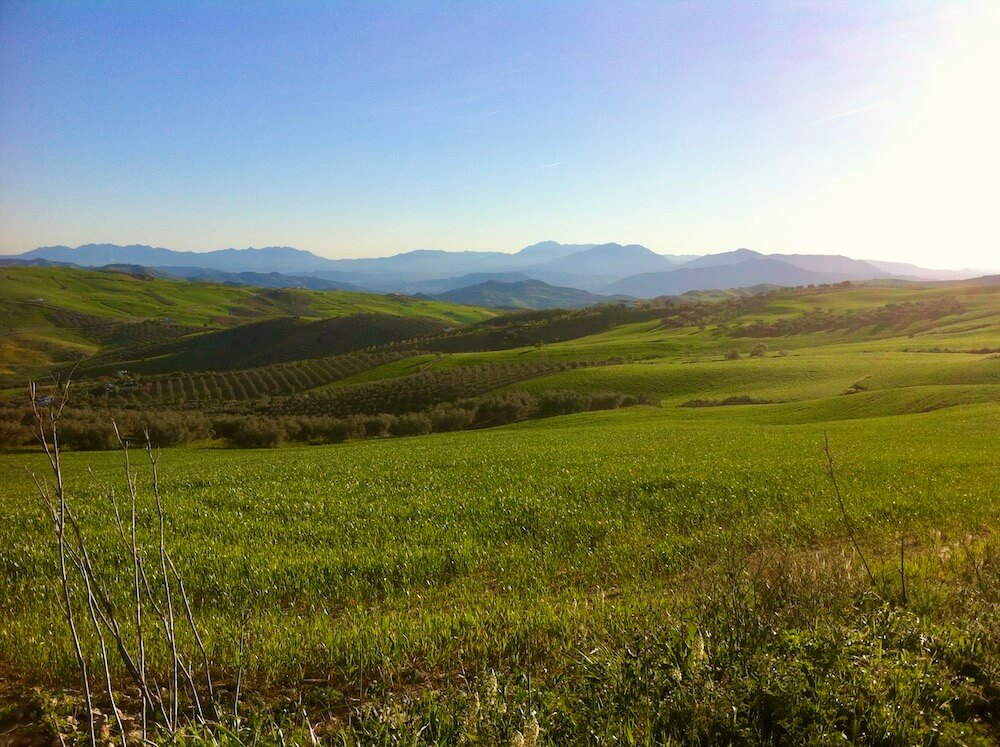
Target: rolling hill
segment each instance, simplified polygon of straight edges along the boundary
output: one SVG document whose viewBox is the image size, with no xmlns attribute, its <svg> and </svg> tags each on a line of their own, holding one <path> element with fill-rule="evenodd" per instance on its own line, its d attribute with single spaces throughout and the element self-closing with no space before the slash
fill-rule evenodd
<svg viewBox="0 0 1000 747">
<path fill-rule="evenodd" d="M 24 376 L 50 372 L 53 367 L 81 358 L 105 354 L 111 349 L 121 349 L 117 361 L 134 360 L 137 352 L 202 332 L 228 329 L 255 322 L 292 317 L 313 321 L 364 314 L 417 320 L 432 325 L 413 329 L 414 335 L 443 327 L 455 327 L 494 316 L 495 311 L 408 296 L 390 296 L 342 291 L 321 291 L 198 283 L 125 273 L 60 267 L 7 266 L 0 268 L 0 373 L 6 379 L 21 383 Z M 353 334 L 357 337 L 365 334 L 364 324 Z"/>
<path fill-rule="evenodd" d="M 444 301 L 493 308 L 547 309 L 552 308 L 581 308 L 614 300 L 613 297 L 596 295 L 579 289 L 553 286 L 538 280 L 523 280 L 511 282 L 489 280 L 485 282 L 438 294 L 434 298 Z"/>
</svg>

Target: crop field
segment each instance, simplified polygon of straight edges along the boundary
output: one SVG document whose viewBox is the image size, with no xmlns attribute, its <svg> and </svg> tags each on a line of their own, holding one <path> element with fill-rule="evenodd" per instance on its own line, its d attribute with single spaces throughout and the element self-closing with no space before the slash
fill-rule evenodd
<svg viewBox="0 0 1000 747">
<path fill-rule="evenodd" d="M 816 636 L 815 645 L 838 645 L 843 660 L 816 663 L 817 672 L 848 679 L 859 655 L 839 635 L 868 633 L 927 637 L 931 650 L 913 650 L 907 640 L 887 640 L 867 676 L 914 678 L 912 699 L 897 705 L 911 722 L 894 724 L 867 713 L 857 727 L 862 735 L 912 734 L 946 725 L 969 744 L 993 734 L 946 707 L 922 716 L 942 682 L 962 677 L 962 657 L 995 667 L 998 635 L 994 533 L 1000 504 L 1000 463 L 986 445 L 1000 438 L 1000 407 L 995 402 L 914 415 L 798 425 L 759 423 L 753 406 L 729 409 L 732 417 L 670 417 L 658 408 L 573 416 L 490 431 L 273 451 L 168 450 L 161 455 L 162 487 L 170 518 L 170 545 L 199 614 L 206 645 L 223 681 L 242 665 L 251 691 L 298 690 L 322 683 L 312 718 L 336 728 L 345 709 L 376 701 L 413 719 L 383 733 L 387 740 L 436 721 L 429 698 L 459 698 L 464 708 L 495 672 L 514 717 L 488 725 L 512 735 L 531 719 L 570 741 L 587 741 L 564 697 L 590 702 L 583 668 L 626 667 L 630 645 L 682 633 L 681 652 L 690 624 L 705 637 L 709 660 L 724 655 L 732 620 L 709 619 L 702 607 L 721 593 L 735 593 L 733 614 L 759 615 L 750 588 L 765 561 L 797 569 L 767 568 L 765 574 L 808 573 L 819 586 L 811 603 L 844 605 L 846 619 L 796 603 L 761 622 L 772 636 Z M 46 468 L 37 455 L 4 456 L 2 571 L 0 661 L 15 676 L 54 687 L 73 679 L 75 662 L 67 633 L 54 625 L 60 615 L 51 539 L 27 473 Z M 116 542 L 110 508 L 92 481 L 120 481 L 120 454 L 67 454 L 68 489 L 97 548 L 106 553 Z M 619 711 L 590 713 L 591 726 L 608 734 L 628 723 L 643 740 L 680 728 L 646 723 L 665 683 L 635 680 L 603 682 Z M 878 574 L 872 589 L 866 583 L 824 468 L 823 433 L 828 431 L 849 516 Z M 885 697 L 858 681 L 846 681 L 820 705 L 846 724 L 852 715 L 837 696 Z M 910 554 L 909 602 L 902 606 L 893 550 L 902 537 Z M 757 724 L 718 724 L 724 714 L 705 712 L 704 734 L 735 737 Z M 960 601 L 951 585 L 974 568 L 989 575 L 976 595 Z M 381 715 L 359 710 L 351 727 L 360 741 L 384 726 Z M 249 615 L 253 643 L 240 656 L 238 639 L 243 615 Z M 778 697 L 821 697 L 803 683 L 783 683 L 797 689 Z M 128 589 L 127 568 L 107 569 L 124 596 Z M 665 650 L 644 666 L 667 667 L 676 653 Z M 970 676 L 968 703 L 987 702 Z M 522 690 L 529 675 L 537 688 L 533 697 Z M 791 585 L 796 579 L 767 576 L 770 583 Z"/>
<path fill-rule="evenodd" d="M 98 420 L 146 414 L 208 424 L 187 446 L 159 451 L 155 492 L 148 458 L 137 443 L 128 454 L 136 488 L 136 548 L 149 560 L 153 583 L 174 572 L 152 567 L 168 556 L 186 595 L 173 600 L 181 627 L 175 640 L 195 676 L 203 658 L 185 616 L 195 619 L 220 713 L 200 724 L 191 701 L 174 744 L 412 744 L 556 745 L 779 744 L 990 745 L 1000 740 L 1000 317 L 998 285 L 815 288 L 665 306 L 503 316 L 333 357 L 308 357 L 255 367 L 79 380 L 67 406 L 68 429 L 76 405 Z M 2 408 L 9 447 L 0 457 L 0 722 L 18 738 L 86 737 L 79 663 L 65 615 L 57 539 L 34 478 L 52 480 L 44 454 L 21 439 L 24 404 L 10 397 Z M 121 451 L 76 448 L 61 452 L 65 490 L 99 582 L 129 646 L 137 639 L 128 520 L 131 497 Z M 98 710 L 112 714 L 102 682 L 112 680 L 123 723 L 104 717 L 107 735 L 137 732 L 142 701 L 120 656 L 109 655 L 107 676 L 80 582 L 69 584 Z M 362 417 L 427 418 L 426 436 L 400 437 L 405 429 L 353 430 L 344 443 L 307 444 L 291 435 L 308 419 Z M 236 449 L 210 419 L 215 416 L 287 423 L 281 448 Z M 172 657 L 168 638 L 147 629 L 144 665 L 160 687 L 169 681 Z M 552 404 L 570 396 L 617 397 L 618 409 L 579 411 Z M 493 428 L 474 409 L 503 406 L 517 413 Z M 465 411 L 464 431 L 436 425 Z M 163 551 L 155 500 L 163 504 Z"/>
</svg>

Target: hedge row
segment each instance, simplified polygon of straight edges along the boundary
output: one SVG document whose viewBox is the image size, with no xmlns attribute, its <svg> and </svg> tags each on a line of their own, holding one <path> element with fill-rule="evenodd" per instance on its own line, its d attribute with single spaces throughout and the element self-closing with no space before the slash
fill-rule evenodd
<svg viewBox="0 0 1000 747">
<path fill-rule="evenodd" d="M 63 447 L 78 450 L 104 450 L 117 448 L 119 444 L 112 423 L 117 423 L 120 433 L 133 444 L 144 444 L 146 432 L 153 446 L 177 446 L 211 438 L 223 439 L 232 446 L 243 448 L 275 447 L 286 441 L 309 443 L 336 443 L 351 439 L 416 435 L 497 426 L 524 420 L 588 411 L 612 409 L 639 404 L 658 404 L 658 399 L 648 394 L 637 397 L 616 392 L 586 394 L 572 391 L 557 391 L 534 395 L 523 392 L 511 392 L 439 404 L 421 411 L 398 414 L 354 414 L 343 417 L 303 415 L 266 416 L 225 414 L 212 416 L 184 411 L 160 411 L 153 413 L 83 409 L 67 410 L 59 423 L 59 440 Z M 34 420 L 30 412 L 6 408 L 0 412 L 0 446 L 21 446 L 35 442 Z"/>
</svg>

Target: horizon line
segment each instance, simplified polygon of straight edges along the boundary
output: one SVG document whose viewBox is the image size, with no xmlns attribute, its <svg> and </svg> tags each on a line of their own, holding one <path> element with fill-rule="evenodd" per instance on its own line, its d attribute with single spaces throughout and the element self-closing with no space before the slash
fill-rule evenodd
<svg viewBox="0 0 1000 747">
<path fill-rule="evenodd" d="M 307 253 L 327 261 L 339 261 L 387 259 L 420 251 L 430 251 L 448 253 L 467 253 L 478 254 L 499 253 L 513 256 L 527 248 L 551 242 L 561 246 L 571 245 L 576 242 L 565 243 L 548 239 L 511 251 L 499 249 L 461 250 L 439 249 L 424 247 L 399 251 L 391 255 L 331 257 L 312 250 L 286 245 L 251 246 L 240 248 L 231 246 L 215 249 L 173 249 L 159 245 L 137 243 L 119 244 L 108 242 L 90 242 L 74 246 L 63 244 L 54 244 L 41 246 L 15 253 L 0 248 L 0 257 L 9 258 L 19 257 L 31 252 L 46 249 L 66 249 L 73 251 L 92 246 L 104 246 L 122 248 L 138 247 L 187 254 L 209 254 L 228 251 L 238 252 L 283 249 Z M 919 265 L 912 261 L 885 260 L 868 257 L 863 258 L 842 254 L 814 253 L 800 251 L 764 253 L 744 246 L 715 252 L 703 252 L 664 253 L 639 244 L 632 244 L 646 249 L 660 256 L 701 258 L 740 251 L 751 251 L 763 257 L 803 256 L 824 257 L 843 257 L 854 261 L 909 265 L 919 269 L 936 271 L 1000 273 L 1000 268 L 978 267 L 932 267 Z M 614 244 L 621 246 L 630 245 L 617 242 L 602 242 L 583 245 L 596 246 Z"/>
</svg>

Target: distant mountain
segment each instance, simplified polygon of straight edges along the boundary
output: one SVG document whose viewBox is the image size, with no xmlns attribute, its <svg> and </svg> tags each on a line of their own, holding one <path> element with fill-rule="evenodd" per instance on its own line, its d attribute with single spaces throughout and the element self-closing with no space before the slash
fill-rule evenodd
<svg viewBox="0 0 1000 747">
<path fill-rule="evenodd" d="M 289 275 L 273 272 L 266 273 L 252 272 L 229 272 L 198 267 L 172 266 L 165 267 L 118 263 L 95 266 L 86 266 L 86 269 L 93 269 L 110 272 L 118 272 L 140 277 L 189 280 L 187 281 L 273 288 L 298 288 L 314 290 L 331 290 L 360 291 L 364 289 L 353 284 L 317 277 L 313 275 Z M 19 266 L 68 267 L 84 269 L 83 265 L 67 262 L 60 262 L 47 259 L 22 259 L 23 255 L 13 257 L 0 257 L 0 266 Z"/>
<path fill-rule="evenodd" d="M 895 277 L 911 279 L 934 280 L 966 279 L 981 276 L 984 272 L 969 269 L 963 270 L 938 270 L 923 268 L 909 263 L 887 262 L 872 260 L 864 260 L 868 264 Z"/>
<path fill-rule="evenodd" d="M 622 245 L 614 243 L 599 245 L 531 267 L 534 271 L 566 272 L 582 275 L 594 275 L 612 278 L 621 278 L 640 273 L 672 270 L 677 266 L 667 258 L 639 245 Z"/>
<path fill-rule="evenodd" d="M 770 258 L 776 258 L 800 268 L 816 272 L 825 273 L 838 276 L 842 280 L 864 280 L 886 278 L 892 277 L 892 273 L 883 270 L 866 261 L 853 259 L 840 255 L 771 254 Z"/>
<path fill-rule="evenodd" d="M 714 254 L 705 255 L 696 259 L 684 263 L 682 267 L 691 269 L 712 267 L 737 264 L 754 259 L 761 259 L 767 256 L 755 251 L 745 248 L 741 248 L 736 250 Z"/>
<path fill-rule="evenodd" d="M 354 259 L 334 260 L 338 269 L 357 272 L 388 272 L 392 273 L 439 277 L 448 274 L 461 274 L 482 271 L 491 271 L 495 268 L 504 269 L 509 266 L 512 255 L 508 253 L 494 252 L 428 250 L 424 249 L 407 252 L 388 257 L 365 259 Z"/>
<path fill-rule="evenodd" d="M 563 244 L 553 241 L 545 241 L 523 248 L 514 255 L 517 259 L 527 263 L 536 263 L 548 261 L 589 249 L 597 244 Z"/>
<path fill-rule="evenodd" d="M 175 276 L 155 268 L 150 268 L 139 265 L 123 264 L 110 264 L 96 269 L 103 272 L 113 272 L 125 274 L 136 277 L 148 279 L 161 278 L 170 278 Z"/>
<path fill-rule="evenodd" d="M 257 249 L 228 249 L 206 252 L 176 251 L 164 248 L 141 245 L 120 246 L 109 244 L 89 244 L 74 248 L 64 246 L 42 247 L 18 256 L 24 259 L 44 259 L 90 267 L 97 267 L 113 264 L 128 264 L 156 267 L 194 266 L 231 272 L 243 271 L 297 273 L 325 269 L 331 261 L 306 251 L 287 247 L 269 247 Z"/>
<path fill-rule="evenodd" d="M 962 279 L 958 284 L 963 285 L 977 285 L 1000 286 L 1000 274 L 994 274 Z"/>
<path fill-rule="evenodd" d="M 435 299 L 456 303 L 495 308 L 514 308 L 535 309 L 558 308 L 580 308 L 614 300 L 609 297 L 596 295 L 577 289 L 552 286 L 538 280 L 527 280 L 515 282 L 502 282 L 491 280 L 484 283 L 454 290 L 434 296 Z"/>
<path fill-rule="evenodd" d="M 771 257 L 745 259 L 736 264 L 692 268 L 689 264 L 670 272 L 638 274 L 607 286 L 603 292 L 644 298 L 680 294 L 694 290 L 724 289 L 765 284 L 785 286 L 792 286 L 838 282 L 841 278 L 835 275 L 807 270 Z"/>
<path fill-rule="evenodd" d="M 619 244 L 563 244 L 553 241 L 545 241 L 522 249 L 513 256 L 517 262 L 525 261 L 530 263 L 526 266 L 537 267 L 542 263 L 580 253 L 600 246 L 611 247 L 619 247 Z M 671 264 L 679 265 L 702 256 L 697 254 L 675 255 L 666 255 L 654 253 L 656 257 L 665 257 Z M 639 245 L 628 245 L 627 249 Z"/>
<path fill-rule="evenodd" d="M 522 271 L 530 279 L 541 281 L 554 286 L 576 288 L 594 293 L 598 292 L 604 287 L 618 278 L 617 276 L 578 274 L 570 272 L 548 271 L 529 266 Z"/>
<path fill-rule="evenodd" d="M 131 266 L 196 280 L 258 286 L 436 295 L 495 281 L 510 284 L 533 280 L 558 288 L 569 288 L 593 294 L 616 293 L 644 297 L 707 289 L 723 289 L 768 284 L 776 286 L 892 278 L 930 280 L 970 277 L 984 273 L 928 270 L 908 264 L 856 260 L 842 255 L 766 254 L 746 248 L 701 256 L 659 254 L 638 244 L 564 244 L 545 240 L 514 253 L 421 249 L 385 257 L 332 260 L 295 248 L 227 249 L 199 254 L 141 245 L 88 244 L 74 249 L 66 246 L 43 247 L 14 257 L 0 258 L 0 262 L 62 263 L 88 267 Z M 511 303 L 521 303 L 523 299 L 511 297 Z"/>
<path fill-rule="evenodd" d="M 80 267 L 77 265 L 66 262 L 59 262 L 41 258 L 33 258 L 25 259 L 23 255 L 12 255 L 10 256 L 0 256 L 0 266 L 25 266 L 48 267 Z"/>
</svg>

